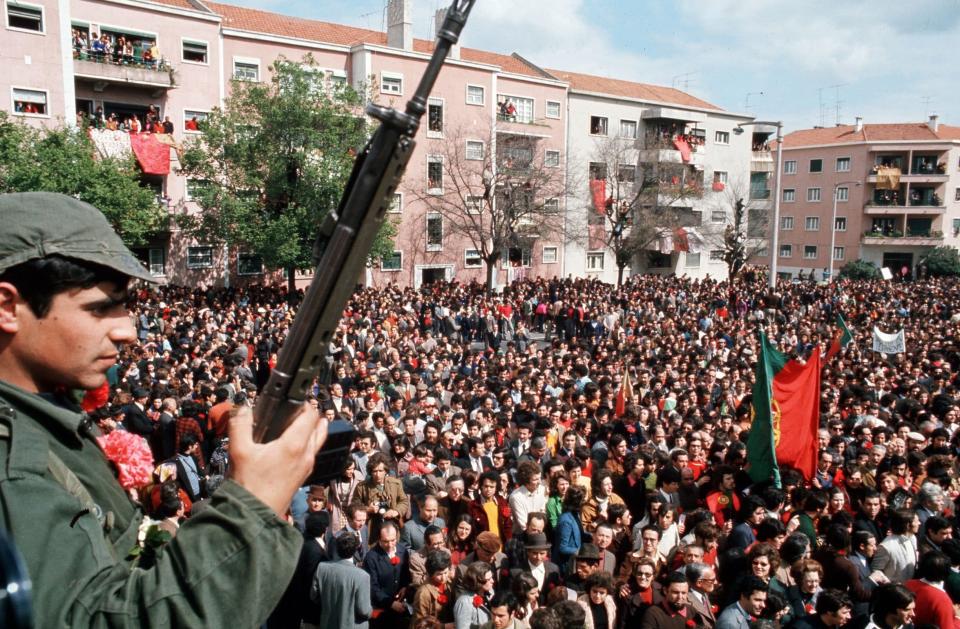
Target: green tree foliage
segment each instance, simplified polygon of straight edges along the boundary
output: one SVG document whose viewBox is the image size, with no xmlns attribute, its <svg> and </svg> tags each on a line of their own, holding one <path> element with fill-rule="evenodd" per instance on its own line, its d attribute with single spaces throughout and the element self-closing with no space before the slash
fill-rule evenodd
<svg viewBox="0 0 960 629">
<path fill-rule="evenodd" d="M 855 280 L 872 279 L 876 279 L 880 277 L 880 272 L 876 265 L 872 263 L 861 259 L 857 259 L 849 262 L 840 269 L 839 277 Z"/>
<path fill-rule="evenodd" d="M 272 65 L 269 83 L 234 81 L 223 109 L 215 109 L 201 125 L 202 135 L 184 149 L 183 172 L 194 180 L 195 199 L 203 210 L 199 214 L 178 216 L 178 222 L 190 233 L 206 241 L 222 242 L 243 251 L 260 256 L 266 268 L 290 270 L 291 283 L 294 269 L 313 268 L 313 244 L 322 219 L 338 206 L 356 155 L 367 139 L 369 130 L 361 110 L 362 96 L 345 84 L 334 82 L 308 54 L 300 63 L 280 58 Z M 393 224 L 387 224 L 380 234 L 372 255 L 376 257 L 392 251 Z"/>
<path fill-rule="evenodd" d="M 102 159 L 95 157 L 96 149 L 87 135 L 80 130 L 63 127 L 48 129 L 37 129 L 9 119 L 5 112 L 0 112 L 0 192 L 50 191 L 70 195 L 93 205 L 102 211 L 127 244 L 136 245 L 143 244 L 151 234 L 166 226 L 166 213 L 159 205 L 153 190 L 140 184 L 140 172 L 133 159 Z"/>
<path fill-rule="evenodd" d="M 932 276 L 956 276 L 960 275 L 960 255 L 956 249 L 952 247 L 942 246 L 933 249 L 922 259 L 920 264 L 926 267 L 928 274 Z"/>
</svg>

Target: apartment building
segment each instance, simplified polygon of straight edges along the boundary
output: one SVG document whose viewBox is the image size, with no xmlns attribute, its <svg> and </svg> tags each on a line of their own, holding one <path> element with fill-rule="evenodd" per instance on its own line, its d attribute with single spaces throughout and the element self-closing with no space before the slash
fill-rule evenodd
<svg viewBox="0 0 960 629">
<path fill-rule="evenodd" d="M 432 53 L 433 42 L 412 37 L 413 0 L 389 0 L 387 33 L 200 0 L 3 0 L 5 72 L 0 77 L 0 108 L 34 125 L 73 124 L 79 111 L 142 117 L 152 108 L 173 124 L 175 140 L 185 142 L 199 134 L 195 124 L 226 99 L 233 80 L 267 81 L 272 63 L 280 56 L 295 62 L 310 53 L 331 82 L 346 82 L 380 103 L 403 108 Z M 452 149 L 468 161 L 504 150 L 519 162 L 539 161 L 565 179 L 571 172 L 578 177 L 588 170 L 590 145 L 600 134 L 591 133 L 591 118 L 601 116 L 631 133 L 622 121 L 632 121 L 638 169 L 648 133 L 660 128 L 697 138 L 688 162 L 673 148 L 657 149 L 657 159 L 675 161 L 704 192 L 690 207 L 691 249 L 681 252 L 666 232 L 658 256 L 637 258 L 634 272 L 656 271 L 721 276 L 725 271 L 708 246 L 700 253 L 696 229 L 707 224 L 722 226 L 712 182 L 722 185 L 749 172 L 750 144 L 731 131 L 748 116 L 730 114 L 680 91 L 544 70 L 517 54 L 507 55 L 456 46 L 438 80 L 407 173 L 390 211 L 399 226 L 394 254 L 367 270 L 367 284 L 419 285 L 439 279 L 484 280 L 486 268 L 474 243 L 456 232 L 442 214 L 431 210 L 430 195 L 443 196 L 451 184 L 444 167 Z M 257 256 L 189 238 L 172 223 L 169 230 L 135 251 L 159 278 L 176 284 L 227 283 L 264 280 L 264 269 Z M 500 283 L 528 275 L 547 277 L 588 274 L 615 280 L 609 254 L 571 236 L 572 229 L 539 230 L 533 224 L 524 237 L 507 249 L 496 269 Z M 155 48 L 156 58 L 149 63 L 113 64 L 89 50 L 77 51 L 71 39 L 79 31 L 91 45 L 94 35 L 126 38 Z M 199 211 L 190 194 L 195 183 L 179 175 L 176 153 L 172 150 L 170 171 L 143 177 L 173 213 Z M 551 201 L 571 227 L 584 218 L 584 200 L 566 195 Z M 501 107 L 509 101 L 512 113 L 504 115 Z M 568 165 L 568 153 L 579 157 Z"/>
<path fill-rule="evenodd" d="M 673 273 L 695 277 L 726 278 L 727 268 L 721 257 L 723 230 L 731 221 L 735 198 L 746 197 L 752 158 L 750 133 L 736 133 L 738 125 L 751 121 L 751 116 L 723 111 L 719 107 L 676 89 L 550 69 L 551 74 L 568 82 L 567 116 L 568 174 L 573 190 L 566 206 L 571 231 L 566 250 L 566 273 L 596 277 L 608 282 L 617 282 L 619 271 L 609 237 L 615 226 L 598 214 L 598 197 L 638 206 L 634 220 L 649 220 L 649 209 L 639 206 L 659 204 L 674 208 L 679 220 L 657 223 L 659 237 L 648 238 L 644 250 L 633 255 L 627 273 Z M 657 201 L 645 189 L 656 188 Z"/>
<path fill-rule="evenodd" d="M 850 260 L 863 259 L 898 275 L 905 269 L 912 274 L 925 252 L 942 245 L 960 246 L 960 127 L 940 124 L 936 115 L 924 123 L 864 124 L 859 117 L 854 125 L 807 129 L 788 134 L 784 140 L 778 254 L 778 274 L 785 279 L 813 272 L 817 279 L 827 278 L 832 267 L 835 273 Z"/>
</svg>

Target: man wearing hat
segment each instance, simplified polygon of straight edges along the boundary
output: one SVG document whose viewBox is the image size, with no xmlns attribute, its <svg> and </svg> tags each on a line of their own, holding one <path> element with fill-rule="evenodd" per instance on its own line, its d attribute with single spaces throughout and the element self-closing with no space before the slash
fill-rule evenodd
<svg viewBox="0 0 960 629">
<path fill-rule="evenodd" d="M 95 389 L 104 383 L 107 370 L 116 362 L 120 346 L 136 341 L 136 333 L 125 306 L 130 279 L 153 280 L 96 208 L 70 197 L 47 193 L 0 194 L 0 420 L 0 520 L 23 557 L 32 582 L 33 624 L 38 627 L 163 625 L 168 626 L 259 626 L 275 606 L 296 567 L 302 536 L 282 518 L 292 497 L 313 468 L 314 458 L 326 438 L 326 423 L 305 405 L 279 440 L 257 445 L 252 440 L 253 414 L 248 408 L 240 410 L 231 425 L 232 476 L 157 557 L 154 566 L 137 569 L 128 557 L 136 547 L 143 514 L 117 481 L 96 440 L 97 431 L 63 391 Z"/>
<path fill-rule="evenodd" d="M 150 398 L 149 390 L 141 387 L 137 387 L 132 391 L 133 400 L 124 410 L 124 418 L 123 422 L 124 426 L 128 431 L 142 436 L 147 437 L 153 432 L 155 427 L 153 423 L 146 414 L 145 410 Z"/>
<path fill-rule="evenodd" d="M 501 550 L 501 542 L 500 537 L 489 531 L 483 531 L 475 539 L 475 550 L 464 557 L 456 568 L 456 582 L 460 584 L 469 566 L 473 563 L 478 561 L 486 563 L 492 567 L 495 580 L 499 581 L 507 564 L 507 557 Z"/>
<path fill-rule="evenodd" d="M 512 570 L 510 574 L 511 579 L 515 578 L 520 572 L 528 572 L 535 578 L 538 584 L 540 593 L 540 605 L 546 604 L 548 592 L 561 585 L 562 580 L 558 566 L 547 559 L 552 546 L 548 541 L 545 534 L 541 533 L 525 533 L 523 539 L 526 552 L 526 559 L 520 567 Z"/>
</svg>

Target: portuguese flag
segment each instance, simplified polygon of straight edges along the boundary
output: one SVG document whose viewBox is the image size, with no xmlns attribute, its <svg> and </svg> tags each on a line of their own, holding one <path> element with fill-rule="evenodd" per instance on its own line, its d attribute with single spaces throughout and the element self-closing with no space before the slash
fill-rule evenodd
<svg viewBox="0 0 960 629">
<path fill-rule="evenodd" d="M 816 470 L 818 444 L 820 385 L 820 347 L 815 348 L 806 364 L 790 358 L 771 346 L 765 334 L 760 332 L 761 348 L 752 395 L 752 424 L 747 444 L 747 457 L 751 479 L 756 483 L 773 479 L 776 486 L 780 486 L 779 464 L 788 465 L 799 470 L 807 480 L 812 479 Z"/>
<path fill-rule="evenodd" d="M 825 360 L 829 361 L 834 356 L 844 347 L 852 341 L 853 337 L 852 333 L 847 326 L 842 316 L 838 313 L 835 324 L 837 328 L 837 332 L 833 339 L 826 355 Z"/>
</svg>

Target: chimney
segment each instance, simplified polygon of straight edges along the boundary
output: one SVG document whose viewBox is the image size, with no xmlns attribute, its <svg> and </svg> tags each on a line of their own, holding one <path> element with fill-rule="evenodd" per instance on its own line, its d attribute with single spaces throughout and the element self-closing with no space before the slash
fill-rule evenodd
<svg viewBox="0 0 960 629">
<path fill-rule="evenodd" d="M 862 117 L 858 116 L 855 119 L 855 131 L 860 133 L 863 129 L 863 121 Z"/>
<path fill-rule="evenodd" d="M 389 47 L 412 51 L 413 43 L 412 0 L 388 0 L 388 20 L 387 43 Z"/>
<path fill-rule="evenodd" d="M 937 133 L 939 126 L 938 119 L 938 115 L 929 115 L 928 127 L 932 132 Z"/>
<path fill-rule="evenodd" d="M 445 20 L 448 8 L 441 8 L 436 11 L 434 20 L 435 30 L 435 35 L 438 34 Z M 451 47 L 448 56 L 451 59 L 460 59 L 460 45 L 456 44 Z"/>
</svg>

